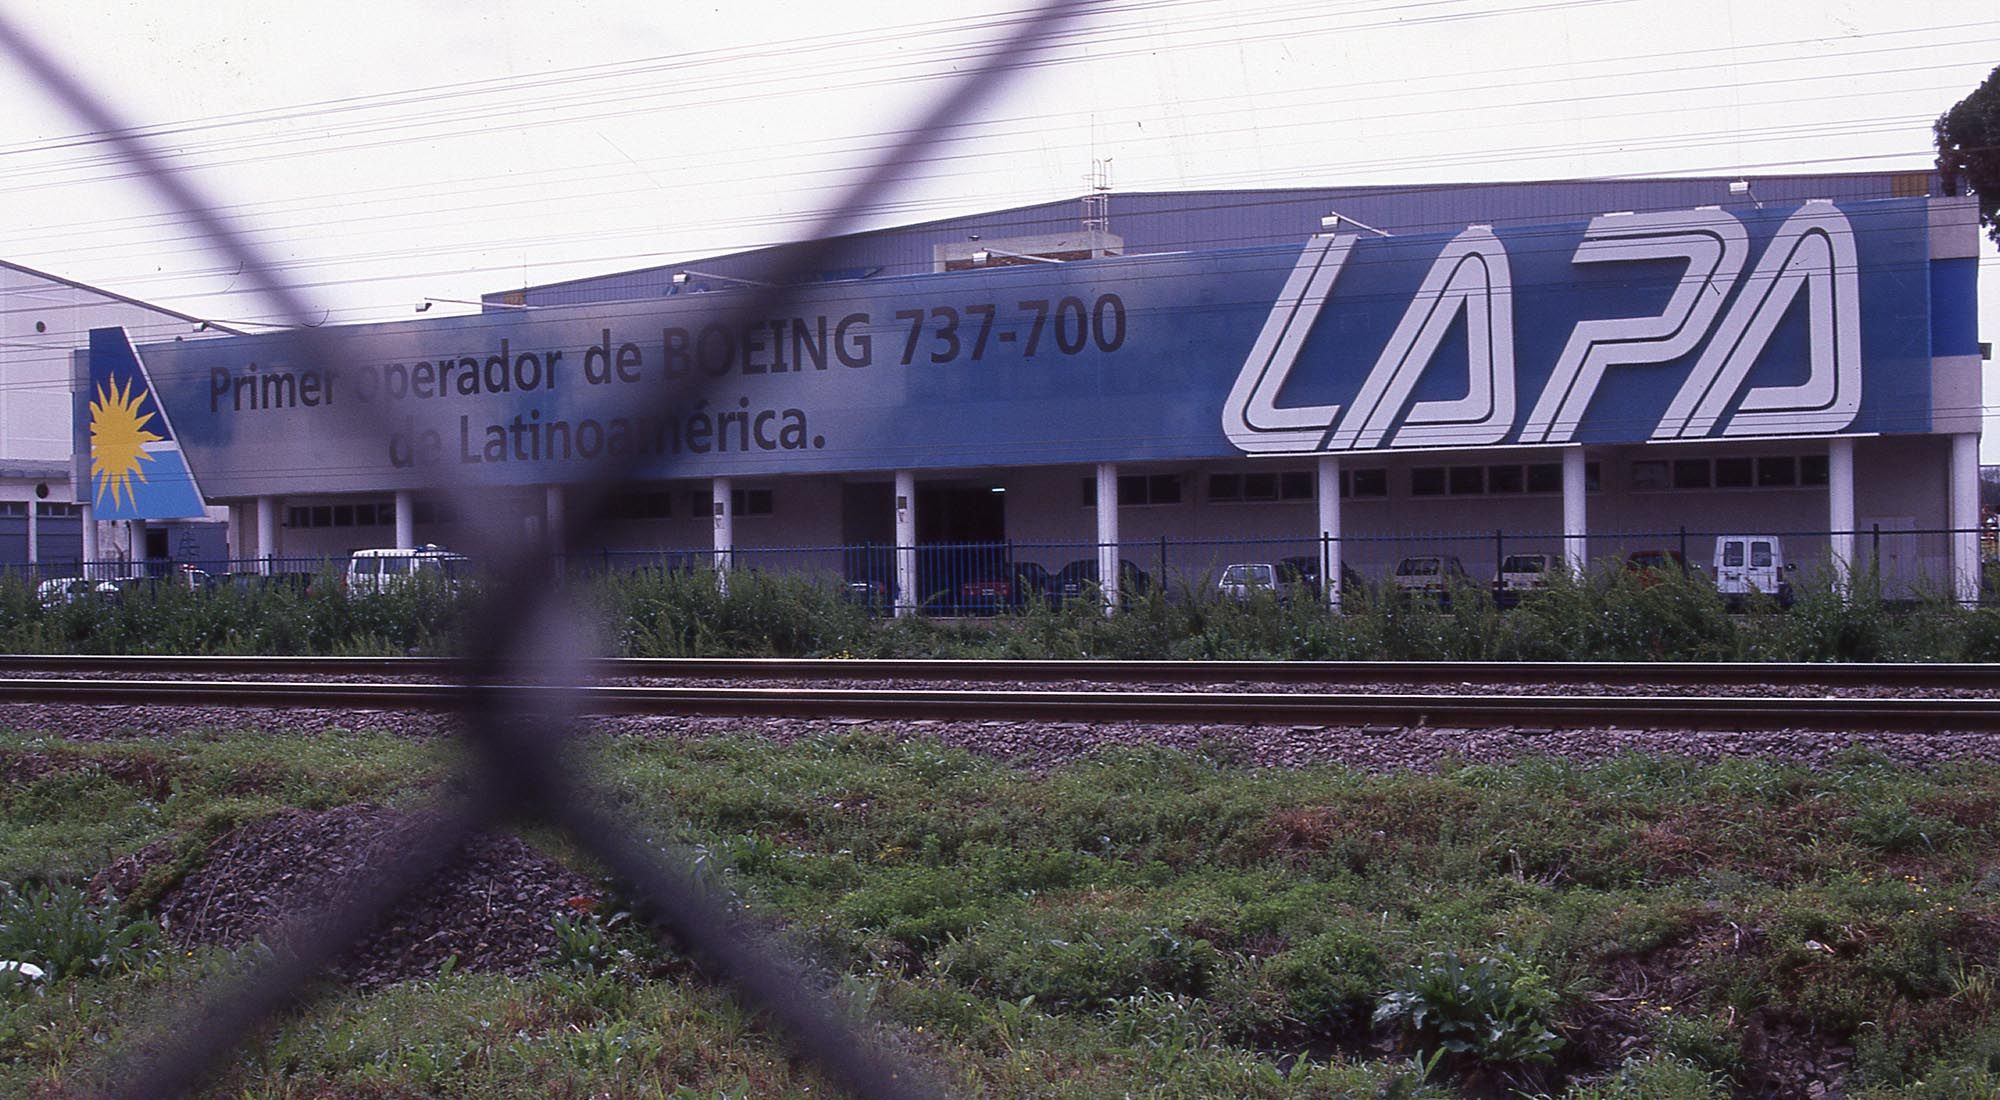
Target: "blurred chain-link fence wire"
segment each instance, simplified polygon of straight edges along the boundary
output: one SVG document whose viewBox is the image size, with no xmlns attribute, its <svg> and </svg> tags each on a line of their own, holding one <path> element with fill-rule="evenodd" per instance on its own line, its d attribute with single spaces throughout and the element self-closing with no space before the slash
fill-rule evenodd
<svg viewBox="0 0 2000 1100">
<path fill-rule="evenodd" d="M 103 1081 L 109 1095 L 155 1098 L 185 1093 L 277 1011 L 303 996 L 314 973 L 370 932 L 410 890 L 429 881 L 478 831 L 509 822 L 542 821 L 561 827 L 602 864 L 646 911 L 666 947 L 686 953 L 774 1023 L 776 1031 L 839 1086 L 857 1097 L 912 1098 L 942 1095 L 939 1083 L 815 979 L 807 961 L 790 954 L 705 885 L 686 856 L 642 840 L 574 768 L 565 749 L 573 717 L 564 688 L 549 685 L 528 712 L 489 688 L 528 677 L 548 685 L 579 682 L 593 632 L 582 609 L 548 578 L 550 555 L 586 547 L 602 528 L 612 496 L 637 472 L 637 455 L 599 459 L 587 479 L 572 484 L 561 546 L 521 539 L 514 530 L 476 531 L 475 552 L 494 567 L 469 635 L 472 651 L 462 704 L 463 736 L 472 762 L 448 798 L 372 849 L 391 854 L 368 866 L 329 908 L 288 922 L 232 977 L 162 1001 Z M 1013 75 L 1042 59 L 1099 0 L 1046 0 L 1038 7 L 1000 21 L 1000 35 L 972 52 L 972 64 L 896 138 L 887 152 L 853 179 L 799 241 L 767 252 L 756 290 L 727 296 L 714 320 L 731 328 L 781 309 L 793 295 L 794 274 L 818 271 L 862 216 Z M 331 343 L 306 322 L 316 314 L 257 245 L 164 156 L 44 50 L 11 18 L 0 12 L 0 47 L 218 252 L 237 267 L 273 315 L 288 321 L 293 362 L 332 366 Z M 697 400 L 706 380 L 695 373 L 656 385 L 646 399 L 656 408 Z M 459 494 L 465 516 L 484 511 L 469 505 L 473 487 L 441 478 L 434 490 Z M 365 432 L 374 427 L 355 417 L 342 430 Z"/>
</svg>

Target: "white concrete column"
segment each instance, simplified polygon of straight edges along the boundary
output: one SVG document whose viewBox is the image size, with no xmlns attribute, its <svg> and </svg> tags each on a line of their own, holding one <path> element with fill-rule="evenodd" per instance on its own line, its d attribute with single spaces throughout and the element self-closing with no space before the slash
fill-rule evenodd
<svg viewBox="0 0 2000 1100">
<path fill-rule="evenodd" d="M 913 471 L 897 471 L 894 476 L 894 506 L 895 578 L 894 614 L 902 616 L 914 613 L 920 605 L 921 594 L 917 592 L 917 550 L 916 489 Z"/>
<path fill-rule="evenodd" d="M 1565 563 L 1573 574 L 1581 576 L 1588 566 L 1586 474 L 1585 454 L 1583 447 L 1568 447 L 1562 451 L 1562 489 L 1564 552 Z"/>
<path fill-rule="evenodd" d="M 83 571 L 85 576 L 96 576 L 95 567 L 100 555 L 100 538 L 92 501 L 87 500 L 81 504 L 82 555 L 85 566 Z"/>
<path fill-rule="evenodd" d="M 417 545 L 414 530 L 414 492 L 409 490 L 399 490 L 394 493 L 394 545 L 398 548 L 412 548 Z"/>
<path fill-rule="evenodd" d="M 1854 440 L 1845 436 L 1828 440 L 1828 495 L 1829 555 L 1835 584 L 1845 599 L 1850 591 L 1855 553 Z"/>
<path fill-rule="evenodd" d="M 31 493 L 26 503 L 26 532 L 27 536 L 26 563 L 32 567 L 39 563 L 39 533 L 38 522 L 40 501 Z M 34 576 L 38 571 L 30 568 L 29 573 Z"/>
<path fill-rule="evenodd" d="M 714 478 L 711 482 L 713 525 L 713 563 L 719 589 L 726 592 L 734 545 L 733 530 L 732 484 L 730 478 Z"/>
<path fill-rule="evenodd" d="M 1113 613 L 1118 605 L 1119 587 L 1119 523 L 1117 466 L 1112 463 L 1101 463 L 1096 466 L 1095 508 L 1098 576 L 1106 615 Z"/>
<path fill-rule="evenodd" d="M 279 537 L 279 512 L 281 504 L 280 498 L 272 496 L 257 497 L 257 541 L 258 573 L 268 574 L 273 571 L 275 558 L 280 554 Z"/>
<path fill-rule="evenodd" d="M 228 514 L 226 556 L 231 560 L 230 571 L 236 571 L 234 562 L 249 557 L 244 544 L 247 536 L 246 525 L 249 521 L 245 507 L 239 502 L 231 502 L 227 507 Z"/>
<path fill-rule="evenodd" d="M 1978 433 L 1959 433 L 1951 436 L 1950 480 L 1950 554 L 1955 596 L 1961 604 L 1971 605 L 1977 602 L 1980 594 L 1981 567 L 1978 542 L 1979 511 Z"/>
<path fill-rule="evenodd" d="M 1317 468 L 1318 555 L 1320 563 L 1324 599 L 1328 607 L 1336 611 L 1341 609 L 1343 596 L 1341 581 L 1343 562 L 1341 537 L 1340 460 L 1338 456 L 1324 455 L 1318 459 Z"/>
</svg>

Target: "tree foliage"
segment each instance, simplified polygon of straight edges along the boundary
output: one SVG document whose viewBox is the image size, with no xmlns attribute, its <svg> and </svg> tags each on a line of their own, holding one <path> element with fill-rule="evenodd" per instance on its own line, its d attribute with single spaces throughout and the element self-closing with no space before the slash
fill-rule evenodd
<svg viewBox="0 0 2000 1100">
<path fill-rule="evenodd" d="M 1964 186 L 1977 196 L 1982 222 L 1995 242 L 2000 245 L 2000 65 L 1974 91 L 1938 118 L 1934 126 L 1939 168 L 1943 174 L 1948 192 L 1955 193 Z"/>
</svg>

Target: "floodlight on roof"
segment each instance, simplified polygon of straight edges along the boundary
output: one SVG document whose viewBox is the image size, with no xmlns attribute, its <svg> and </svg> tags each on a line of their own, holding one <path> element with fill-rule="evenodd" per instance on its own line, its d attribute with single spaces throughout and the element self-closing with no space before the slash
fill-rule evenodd
<svg viewBox="0 0 2000 1100">
<path fill-rule="evenodd" d="M 1336 211 L 1331 211 L 1320 219 L 1321 229 L 1326 232 L 1336 232 L 1345 224 L 1385 238 L 1394 235 Z"/>
<path fill-rule="evenodd" d="M 774 285 L 763 281 L 688 269 L 675 272 L 670 279 L 674 286 L 683 286 L 688 284 L 692 278 L 700 278 L 751 286 L 766 287 Z"/>
</svg>

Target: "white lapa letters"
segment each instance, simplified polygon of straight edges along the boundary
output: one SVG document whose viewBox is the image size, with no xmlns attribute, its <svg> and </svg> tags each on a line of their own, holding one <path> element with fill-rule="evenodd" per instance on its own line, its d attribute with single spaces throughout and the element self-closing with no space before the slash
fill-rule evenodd
<svg viewBox="0 0 2000 1100">
<path fill-rule="evenodd" d="M 1489 227 L 1471 226 L 1446 243 L 1357 392 L 1347 404 L 1281 406 L 1277 400 L 1359 240 L 1352 234 L 1316 237 L 1304 248 L 1224 403 L 1222 426 L 1232 444 L 1249 454 L 1572 443 L 1610 370 L 1672 363 L 1703 350 L 1651 434 L 1656 439 L 1832 433 L 1848 428 L 1859 413 L 1862 382 L 1858 266 L 1854 234 L 1845 216 L 1833 204 L 1813 201 L 1786 218 L 1747 278 L 1748 234 L 1739 219 L 1719 209 L 1602 216 L 1592 220 L 1570 261 L 1575 264 L 1678 262 L 1685 268 L 1663 308 L 1647 316 L 1578 321 L 1524 422 L 1517 425 L 1513 281 L 1506 250 Z M 1808 376 L 1797 384 L 1744 387 L 1751 370 L 1800 294 L 1807 295 Z M 1466 337 L 1464 397 L 1414 401 L 1418 384 L 1432 369 L 1447 333 L 1462 313 Z"/>
<path fill-rule="evenodd" d="M 1714 434 L 1718 423 L 1724 436 L 1832 433 L 1848 428 L 1860 410 L 1862 383 L 1858 257 L 1851 225 L 1831 203 L 1811 202 L 1789 217 L 1777 233 L 1653 434 L 1655 439 L 1697 438 Z M 1755 387 L 1744 393 L 1733 416 L 1725 411 L 1784 315 L 1801 292 L 1808 295 L 1810 373 L 1797 385 Z"/>
</svg>

